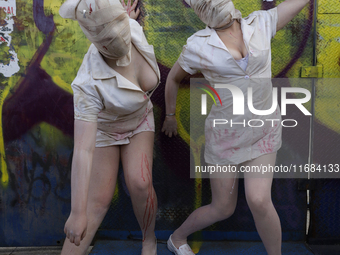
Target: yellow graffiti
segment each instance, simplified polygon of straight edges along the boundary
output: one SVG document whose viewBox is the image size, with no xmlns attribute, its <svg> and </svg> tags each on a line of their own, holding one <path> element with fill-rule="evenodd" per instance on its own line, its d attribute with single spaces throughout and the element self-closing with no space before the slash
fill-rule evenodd
<svg viewBox="0 0 340 255">
<path fill-rule="evenodd" d="M 340 14 L 318 14 L 319 25 L 318 26 L 317 54 L 317 64 L 323 66 L 323 78 L 340 78 L 340 31 L 339 27 L 340 21 Z"/>
<path fill-rule="evenodd" d="M 336 14 L 340 14 L 340 8 L 339 1 L 337 0 L 318 0 L 318 13 Z"/>
<path fill-rule="evenodd" d="M 2 109 L 3 103 L 8 94 L 9 94 L 10 88 L 8 85 L 2 92 L 2 94 L 0 100 L 0 142 L 1 140 L 0 147 L 0 168 L 2 176 L 1 177 L 1 183 L 3 188 L 6 188 L 8 185 L 9 181 L 9 177 L 7 167 L 6 159 L 5 155 L 5 151 L 3 135 L 3 128 L 2 117 Z"/>
<path fill-rule="evenodd" d="M 318 29 L 317 52 L 317 64 L 323 66 L 323 78 L 340 78 L 340 31 L 339 27 L 340 21 L 340 14 L 322 14 L 321 12 L 328 12 L 332 7 L 332 13 L 340 13 L 338 1 L 333 0 L 331 1 L 320 1 L 319 4 L 321 8 L 318 13 Z M 317 120 L 335 132 L 340 133 L 340 115 L 339 117 L 340 107 L 339 102 L 340 92 L 338 79 L 321 79 L 317 81 L 316 90 L 315 111 Z"/>
<path fill-rule="evenodd" d="M 119 192 L 119 188 L 117 184 L 116 183 L 114 194 L 112 199 L 112 203 L 113 205 L 117 205 L 118 204 Z"/>
</svg>

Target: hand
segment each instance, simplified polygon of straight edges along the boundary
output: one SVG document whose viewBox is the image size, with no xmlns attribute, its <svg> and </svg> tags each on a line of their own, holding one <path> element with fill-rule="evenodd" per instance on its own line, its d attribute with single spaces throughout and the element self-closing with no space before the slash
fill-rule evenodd
<svg viewBox="0 0 340 255">
<path fill-rule="evenodd" d="M 70 242 L 75 244 L 76 246 L 80 246 L 80 241 L 83 240 L 86 235 L 87 225 L 87 217 L 86 213 L 82 214 L 75 214 L 71 212 L 71 213 L 65 225 L 64 230 L 65 233 Z"/>
<path fill-rule="evenodd" d="M 125 3 L 125 0 L 121 0 L 121 2 L 124 8 L 127 12 L 129 16 L 131 19 L 135 19 L 136 20 L 140 13 L 140 9 L 138 7 L 136 11 L 136 9 L 137 3 L 138 5 L 138 0 L 135 0 L 132 5 L 131 7 L 131 0 L 128 0 L 127 6 Z"/>
<path fill-rule="evenodd" d="M 177 121 L 175 116 L 166 116 L 164 123 L 163 122 L 162 132 L 165 132 L 165 135 L 172 137 L 172 135 L 173 133 L 175 137 L 177 134 Z"/>
</svg>

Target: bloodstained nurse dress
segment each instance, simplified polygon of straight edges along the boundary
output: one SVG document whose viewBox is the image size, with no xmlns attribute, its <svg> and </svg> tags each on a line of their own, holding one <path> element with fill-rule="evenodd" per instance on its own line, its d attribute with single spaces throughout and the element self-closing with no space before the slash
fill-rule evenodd
<svg viewBox="0 0 340 255">
<path fill-rule="evenodd" d="M 214 29 L 206 28 L 189 37 L 177 62 L 187 73 L 194 74 L 200 70 L 207 81 L 215 88 L 222 100 L 222 104 L 213 105 L 205 123 L 205 161 L 210 164 L 226 165 L 231 164 L 238 164 L 258 157 L 262 155 L 275 152 L 281 147 L 282 139 L 281 115 L 279 106 L 272 100 L 271 65 L 271 40 L 276 33 L 277 19 L 277 7 L 266 11 L 262 10 L 253 12 L 247 17 L 240 20 L 244 42 L 249 54 L 248 64 L 245 71 L 241 68 L 223 43 Z M 229 89 L 219 88 L 221 84 L 230 84 L 235 86 L 243 92 L 244 98 L 244 114 L 236 115 L 233 111 L 233 95 Z M 251 86 L 253 107 L 257 110 L 264 110 L 273 109 L 273 113 L 264 115 L 253 114 L 248 107 L 248 90 Z M 220 119 L 227 120 L 229 124 L 213 126 L 214 119 Z"/>
</svg>

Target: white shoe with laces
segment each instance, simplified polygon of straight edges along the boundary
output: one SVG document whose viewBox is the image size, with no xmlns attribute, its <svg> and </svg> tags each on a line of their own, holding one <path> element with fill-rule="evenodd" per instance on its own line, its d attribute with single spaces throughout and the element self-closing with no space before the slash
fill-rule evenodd
<svg viewBox="0 0 340 255">
<path fill-rule="evenodd" d="M 188 244 L 185 244 L 181 246 L 178 248 L 176 248 L 171 239 L 171 235 L 172 236 L 171 234 L 167 242 L 167 248 L 172 252 L 177 255 L 195 255 L 195 254 L 192 250 Z"/>
</svg>

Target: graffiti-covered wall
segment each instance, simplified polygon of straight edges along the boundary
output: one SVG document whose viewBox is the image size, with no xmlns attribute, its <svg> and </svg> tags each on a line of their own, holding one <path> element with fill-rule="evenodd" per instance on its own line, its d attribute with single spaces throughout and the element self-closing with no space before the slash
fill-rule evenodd
<svg viewBox="0 0 340 255">
<path fill-rule="evenodd" d="M 64 237 L 63 227 L 70 211 L 70 170 L 73 147 L 73 99 L 70 85 L 76 75 L 83 58 L 90 44 L 75 21 L 62 19 L 57 12 L 64 1 L 42 0 L 0 0 L 0 79 L 1 83 L 0 164 L 0 246 L 43 245 L 59 244 Z M 141 15 L 138 20 L 143 27 L 149 43 L 153 45 L 161 72 L 162 82 L 152 97 L 154 108 L 156 131 L 154 158 L 154 184 L 159 202 L 159 208 L 156 229 L 160 231 L 172 230 L 181 224 L 188 214 L 196 208 L 210 202 L 210 190 L 208 180 L 189 179 L 190 146 L 189 135 L 189 78 L 182 84 L 177 101 L 177 114 L 179 122 L 179 135 L 175 138 L 167 138 L 160 130 L 165 116 L 164 91 L 165 81 L 168 73 L 178 57 L 187 38 L 205 26 L 183 0 L 140 0 Z M 276 34 L 272 42 L 272 70 L 275 77 L 300 77 L 301 67 L 313 65 L 313 20 L 314 6 L 312 2 L 288 25 Z M 280 216 L 285 240 L 300 240 L 304 238 L 305 225 L 306 195 L 304 191 L 299 191 L 297 180 L 274 180 L 273 199 Z M 138 230 L 122 173 L 120 169 L 117 188 L 110 209 L 101 229 L 118 230 Z M 244 186 L 240 184 L 240 199 L 235 213 L 232 218 L 214 225 L 206 230 L 219 232 L 226 239 L 236 238 L 229 233 L 239 232 L 238 239 L 258 240 L 254 223 L 244 197 Z M 306 163 L 308 157 L 309 123 L 302 123 L 300 134 L 284 131 L 284 145 L 278 156 L 278 162 L 292 161 Z M 335 48 L 339 50 L 339 39 L 332 40 L 333 50 L 329 53 L 319 51 L 318 57 L 324 66 L 324 77 L 339 77 L 339 51 L 333 54 Z M 257 9 L 269 9 L 278 5 L 281 1 L 264 2 L 259 0 L 235 0 L 233 4 L 246 16 Z M 334 121 L 321 114 L 316 116 L 316 123 L 324 130 L 331 132 L 335 139 L 339 140 L 339 130 Z M 332 30 L 332 24 L 340 25 L 325 18 L 320 23 L 320 37 L 338 38 L 339 30 Z M 318 96 L 318 104 L 327 105 L 326 97 Z M 321 151 L 314 157 L 321 161 L 324 156 Z M 318 40 L 318 47 L 322 48 L 323 41 Z M 333 57 L 325 59 L 324 55 Z"/>
<path fill-rule="evenodd" d="M 339 29 L 340 19 L 340 6 L 338 1 L 334 0 L 320 0 L 318 4 L 317 15 L 317 26 L 316 49 L 317 65 L 322 66 L 323 70 L 323 78 L 330 78 L 326 80 L 318 80 L 315 89 L 315 107 L 314 138 L 313 140 L 315 149 L 313 154 L 314 162 L 322 164 L 332 164 L 339 161 L 340 141 L 340 107 L 339 103 L 340 89 L 340 82 L 338 78 L 340 77 L 340 33 Z M 309 237 L 310 243 L 322 243 L 322 240 L 329 239 L 328 243 L 336 243 L 340 238 L 340 231 L 337 227 L 340 223 L 337 216 L 340 212 L 339 204 L 340 184 L 340 179 L 320 179 L 315 182 L 315 186 L 312 191 L 312 200 L 311 209 L 313 213 L 311 219 L 311 227 Z"/>
</svg>

